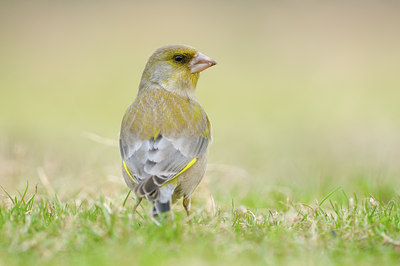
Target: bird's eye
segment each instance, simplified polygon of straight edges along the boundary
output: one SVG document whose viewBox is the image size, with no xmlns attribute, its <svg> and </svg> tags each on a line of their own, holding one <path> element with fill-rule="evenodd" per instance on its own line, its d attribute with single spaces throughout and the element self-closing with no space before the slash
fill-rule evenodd
<svg viewBox="0 0 400 266">
<path fill-rule="evenodd" d="M 173 61 L 179 62 L 183 62 L 185 58 L 183 55 L 174 55 L 173 59 L 175 60 Z"/>
</svg>

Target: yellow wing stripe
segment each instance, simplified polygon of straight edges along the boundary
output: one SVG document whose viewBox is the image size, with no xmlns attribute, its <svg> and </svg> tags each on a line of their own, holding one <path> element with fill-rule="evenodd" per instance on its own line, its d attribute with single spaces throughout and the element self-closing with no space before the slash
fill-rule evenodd
<svg viewBox="0 0 400 266">
<path fill-rule="evenodd" d="M 190 162 L 176 175 L 163 185 L 164 186 L 168 184 L 176 184 L 177 182 L 177 177 L 189 169 L 197 160 L 197 158 L 195 158 Z"/>
<path fill-rule="evenodd" d="M 135 184 L 136 183 L 137 183 L 134 179 L 129 170 L 124 160 L 123 161 L 123 165 L 126 172 Z"/>
<path fill-rule="evenodd" d="M 180 175 L 189 169 L 197 160 L 197 158 L 194 158 L 190 163 L 189 161 L 188 165 L 185 165 L 187 166 L 183 168 L 178 174 L 173 177 L 174 178 L 178 177 Z"/>
<path fill-rule="evenodd" d="M 195 158 L 190 162 L 176 175 L 172 178 L 170 179 L 173 180 L 180 175 L 186 171 L 192 166 L 193 166 L 194 162 L 195 164 L 197 160 L 197 158 Z M 134 179 L 127 166 L 124 160 L 123 161 L 122 160 L 123 164 L 123 165 L 126 172 L 132 180 L 133 182 L 137 183 Z"/>
</svg>

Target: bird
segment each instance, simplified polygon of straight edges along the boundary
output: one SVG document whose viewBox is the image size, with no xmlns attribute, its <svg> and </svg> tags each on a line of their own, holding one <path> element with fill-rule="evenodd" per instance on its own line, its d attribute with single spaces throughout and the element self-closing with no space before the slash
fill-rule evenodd
<svg viewBox="0 0 400 266">
<path fill-rule="evenodd" d="M 171 204 L 183 197 L 183 206 L 188 217 L 190 217 L 191 195 L 201 181 L 205 173 L 207 162 L 208 147 L 212 140 L 211 129 L 211 124 L 206 113 L 195 95 L 196 87 L 201 72 L 217 64 L 217 62 L 188 45 L 167 45 L 156 50 L 148 60 L 142 75 L 136 98 L 126 111 L 121 124 L 119 144 L 122 161 L 122 171 L 125 182 L 136 197 L 134 212 L 144 198 L 152 204 L 151 215 L 154 220 L 169 215 L 173 218 Z"/>
</svg>

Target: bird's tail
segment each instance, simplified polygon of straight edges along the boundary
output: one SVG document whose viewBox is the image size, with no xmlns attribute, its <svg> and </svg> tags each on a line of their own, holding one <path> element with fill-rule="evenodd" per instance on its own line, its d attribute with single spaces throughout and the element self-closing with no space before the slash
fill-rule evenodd
<svg viewBox="0 0 400 266">
<path fill-rule="evenodd" d="M 153 207 L 152 214 L 153 218 L 154 218 L 160 222 L 165 218 L 169 218 L 174 219 L 173 214 L 171 211 L 171 203 L 172 195 L 176 186 L 175 184 L 166 184 L 159 188 L 158 198 L 152 201 L 153 203 Z"/>
<path fill-rule="evenodd" d="M 167 213 L 171 210 L 171 206 L 170 201 L 164 202 L 166 203 L 161 202 L 158 200 L 156 200 L 155 202 L 154 200 L 152 214 L 153 218 L 155 218 L 163 216 L 163 214 Z"/>
<path fill-rule="evenodd" d="M 134 191 L 138 196 L 142 198 L 146 198 L 147 200 L 153 204 L 152 215 L 153 218 L 157 218 L 156 220 L 163 219 L 160 217 L 165 217 L 164 213 L 170 212 L 171 208 L 171 201 L 172 195 L 177 185 L 175 182 L 171 183 L 170 182 L 162 183 L 163 180 L 156 176 L 151 176 L 153 177 L 148 178 L 140 183 L 136 186 Z M 171 214 L 171 218 L 173 218 L 172 213 Z"/>
</svg>

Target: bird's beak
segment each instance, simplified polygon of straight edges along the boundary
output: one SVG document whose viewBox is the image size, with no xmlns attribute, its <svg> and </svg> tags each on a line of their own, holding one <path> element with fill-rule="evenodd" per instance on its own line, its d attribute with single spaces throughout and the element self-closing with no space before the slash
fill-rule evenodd
<svg viewBox="0 0 400 266">
<path fill-rule="evenodd" d="M 205 55 L 199 52 L 198 52 L 196 57 L 194 57 L 190 63 L 190 67 L 189 65 L 192 74 L 194 73 L 198 73 L 208 68 L 217 64 L 217 62 Z"/>
</svg>

